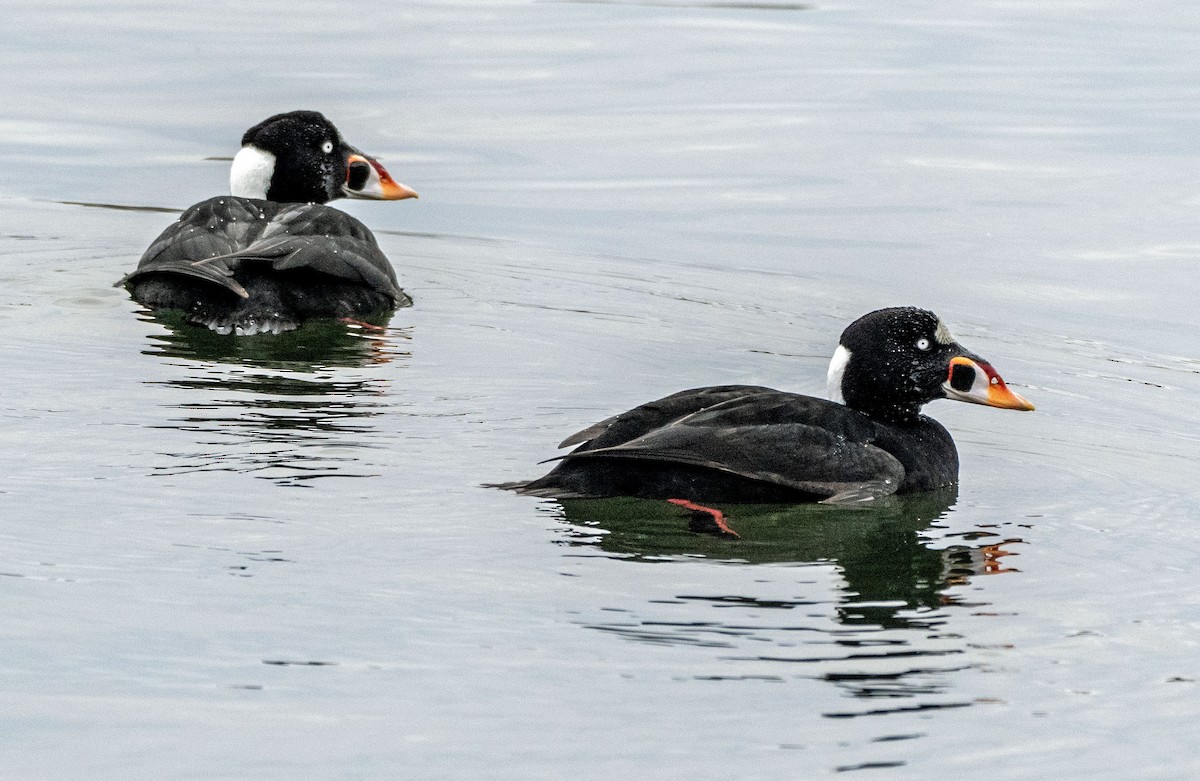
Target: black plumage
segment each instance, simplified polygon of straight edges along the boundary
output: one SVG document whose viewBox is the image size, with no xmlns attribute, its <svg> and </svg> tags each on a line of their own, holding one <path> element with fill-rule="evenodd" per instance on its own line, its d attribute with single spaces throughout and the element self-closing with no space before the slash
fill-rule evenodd
<svg viewBox="0 0 1200 781">
<path fill-rule="evenodd" d="M 317 112 L 293 112 L 272 117 L 247 131 L 230 179 L 234 195 L 211 198 L 189 208 L 150 245 L 135 270 L 118 283 L 129 289 L 134 299 L 153 310 L 176 309 L 190 322 L 221 332 L 248 334 L 291 329 L 310 319 L 343 318 L 370 320 L 413 302 L 400 287 L 394 270 L 369 229 L 355 218 L 323 203 L 343 195 L 384 199 L 415 197 L 416 193 L 392 181 L 383 167 L 344 142 L 336 128 Z"/>
<path fill-rule="evenodd" d="M 687 390 L 650 402 L 591 426 L 565 440 L 559 447 L 578 445 L 546 476 L 529 482 L 505 485 L 522 493 L 559 498 L 591 498 L 618 496 L 722 502 L 864 501 L 896 493 L 928 491 L 956 483 L 959 457 L 949 432 L 935 420 L 920 414 L 921 405 L 940 397 L 1019 409 L 1033 407 L 1010 391 L 986 362 L 959 346 L 934 314 L 914 308 L 893 308 L 868 314 L 846 328 L 830 371 L 831 393 L 845 397 L 846 404 L 762 387 L 734 385 Z"/>
</svg>

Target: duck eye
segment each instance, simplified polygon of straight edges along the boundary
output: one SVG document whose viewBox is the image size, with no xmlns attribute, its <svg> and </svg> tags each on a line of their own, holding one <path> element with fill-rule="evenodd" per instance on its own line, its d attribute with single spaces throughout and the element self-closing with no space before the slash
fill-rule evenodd
<svg viewBox="0 0 1200 781">
<path fill-rule="evenodd" d="M 931 343 L 929 339 L 924 337 L 922 337 L 917 340 L 915 347 L 921 351 L 927 351 L 931 348 Z"/>
<path fill-rule="evenodd" d="M 322 150 L 325 154 L 329 154 L 333 152 L 334 145 L 332 141 L 326 140 L 322 145 Z"/>
</svg>

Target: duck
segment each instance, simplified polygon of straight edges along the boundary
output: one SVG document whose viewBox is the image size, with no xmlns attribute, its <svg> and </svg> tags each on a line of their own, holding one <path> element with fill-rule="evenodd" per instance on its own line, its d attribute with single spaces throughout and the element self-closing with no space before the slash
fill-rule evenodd
<svg viewBox="0 0 1200 781">
<path fill-rule="evenodd" d="M 859 506 L 891 495 L 932 491 L 958 484 L 959 457 L 948 429 L 920 412 L 925 404 L 941 398 L 1015 410 L 1033 410 L 1035 406 L 1012 390 L 988 362 L 960 345 L 937 314 L 915 307 L 894 307 L 875 310 L 853 321 L 842 333 L 827 372 L 828 399 L 750 385 L 724 385 L 683 390 L 600 421 L 564 439 L 559 448 L 574 446 L 545 477 L 501 486 L 524 494 L 559 499 L 595 499 L 622 496 L 667 500 L 686 509 L 709 516 L 720 533 L 737 536 L 724 521 L 723 512 L 702 503 L 821 503 Z"/>
<path fill-rule="evenodd" d="M 246 130 L 230 168 L 230 195 L 210 198 L 188 208 L 144 251 L 135 270 L 116 283 L 129 291 L 133 299 L 154 312 L 175 310 L 188 322 L 224 334 L 249 335 L 292 330 L 312 319 L 340 319 L 363 323 L 413 303 L 370 230 L 361 221 L 326 204 L 341 197 L 386 200 L 418 198 L 416 191 L 394 180 L 379 162 L 347 143 L 334 124 L 318 111 L 301 110 L 276 114 Z"/>
</svg>

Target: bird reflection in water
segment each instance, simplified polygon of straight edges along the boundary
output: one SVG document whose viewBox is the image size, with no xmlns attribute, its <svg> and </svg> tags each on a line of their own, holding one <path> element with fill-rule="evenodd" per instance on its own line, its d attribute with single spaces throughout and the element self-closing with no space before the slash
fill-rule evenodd
<svg viewBox="0 0 1200 781">
<path fill-rule="evenodd" d="M 152 467 L 159 476 L 215 471 L 247 473 L 285 485 L 306 485 L 321 477 L 365 477 L 377 474 L 363 459 L 364 451 L 381 446 L 373 419 L 391 407 L 386 379 L 355 371 L 409 360 L 410 330 L 317 321 L 283 334 L 246 337 L 219 334 L 159 315 L 153 319 L 167 326 L 168 332 L 150 335 L 151 347 L 144 352 L 170 359 L 170 364 L 184 369 L 184 376 L 156 383 L 187 393 L 166 406 L 182 413 L 163 426 L 192 434 L 192 446 L 162 454 L 167 460 Z"/>
<path fill-rule="evenodd" d="M 146 314 L 143 319 L 164 325 L 168 331 L 149 335 L 152 346 L 143 352 L 147 354 L 237 365 L 310 372 L 317 368 L 332 367 L 355 368 L 407 359 L 410 354 L 406 344 L 411 340 L 410 328 L 388 328 L 386 320 L 379 322 L 347 323 L 332 321 L 313 321 L 296 330 L 254 337 L 240 337 L 230 334 L 224 335 L 186 323 L 182 316 L 172 312 L 161 312 L 153 315 Z"/>
<path fill-rule="evenodd" d="M 967 602 L 960 590 L 975 576 L 1013 571 L 1004 561 L 1023 540 L 981 527 L 955 537 L 934 530 L 957 500 L 957 486 L 940 491 L 887 498 L 869 510 L 816 504 L 722 506 L 737 522 L 740 541 L 689 529 L 689 513 L 660 501 L 635 499 L 563 500 L 557 502 L 568 525 L 562 543 L 574 549 L 597 549 L 614 558 L 635 562 L 686 565 L 701 558 L 732 566 L 776 565 L 755 570 L 749 593 L 673 593 L 634 608 L 605 608 L 620 615 L 619 620 L 587 620 L 584 625 L 640 642 L 718 647 L 722 667 L 732 662 L 747 667 L 746 671 L 702 676 L 708 678 L 758 678 L 817 677 L 838 685 L 855 697 L 924 697 L 946 693 L 946 674 L 965 667 L 966 639 L 947 630 L 948 610 L 956 606 L 979 608 L 979 602 Z M 833 567 L 844 585 L 833 594 L 805 573 L 812 567 Z M 957 707 L 970 703 L 937 700 L 897 708 Z M 829 717 L 876 714 L 876 710 L 825 714 Z"/>
</svg>

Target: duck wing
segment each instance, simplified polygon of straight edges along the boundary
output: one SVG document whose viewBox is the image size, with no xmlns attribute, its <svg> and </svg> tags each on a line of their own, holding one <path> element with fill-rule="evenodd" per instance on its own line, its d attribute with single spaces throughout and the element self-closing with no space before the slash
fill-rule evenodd
<svg viewBox="0 0 1200 781">
<path fill-rule="evenodd" d="M 210 199 L 191 207 L 154 242 L 143 255 L 136 270 L 118 283 L 122 285 L 145 274 L 162 272 L 187 275 L 219 284 L 245 298 L 246 292 L 234 277 L 241 264 L 267 262 L 277 271 L 304 269 L 363 284 L 392 297 L 398 303 L 408 298 L 400 288 L 393 269 L 368 228 L 349 214 L 320 204 L 285 204 L 227 196 Z"/>
<path fill-rule="evenodd" d="M 177 220 L 165 229 L 143 254 L 136 269 L 118 282 L 116 286 L 124 286 L 144 276 L 157 273 L 178 274 L 208 281 L 226 288 L 243 298 L 247 296 L 245 289 L 232 277 L 235 266 L 218 260 L 229 257 L 251 242 L 261 233 L 265 217 L 262 207 L 266 202 L 226 196 L 212 198 L 196 204 L 183 212 Z M 200 260 L 209 261 L 197 266 Z"/>
<path fill-rule="evenodd" d="M 702 407 L 619 442 L 605 444 L 600 440 L 628 423 L 620 419 L 635 412 L 639 424 L 654 411 L 638 408 L 608 421 L 605 431 L 562 459 L 611 458 L 651 460 L 711 469 L 810 493 L 836 503 L 865 501 L 894 493 L 903 481 L 905 469 L 894 456 L 874 444 L 876 424 L 867 417 L 834 402 L 748 385 L 694 390 L 642 406 L 662 409 L 725 397 L 722 401 Z"/>
<path fill-rule="evenodd" d="M 576 452 L 602 447 L 607 447 L 628 441 L 687 416 L 732 400 L 754 397 L 767 392 L 778 392 L 764 387 L 740 385 L 707 387 L 685 390 L 642 405 L 594 424 L 564 439 L 557 447 L 562 448 L 574 445 L 584 445 Z"/>
<path fill-rule="evenodd" d="M 332 207 L 316 204 L 287 204 L 266 225 L 260 237 L 234 255 L 240 260 L 270 260 L 274 269 L 282 271 L 286 270 L 305 269 L 364 284 L 372 289 L 388 294 L 397 302 L 408 297 L 399 287 L 394 270 L 369 229 L 357 219 Z"/>
</svg>

